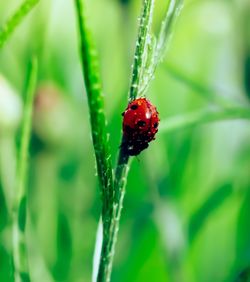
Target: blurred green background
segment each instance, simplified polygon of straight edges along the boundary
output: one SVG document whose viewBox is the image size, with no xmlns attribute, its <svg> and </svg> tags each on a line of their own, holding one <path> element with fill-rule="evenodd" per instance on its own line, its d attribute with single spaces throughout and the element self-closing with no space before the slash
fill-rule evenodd
<svg viewBox="0 0 250 282">
<path fill-rule="evenodd" d="M 5 282 L 13 281 L 11 251 L 11 210 L 15 184 L 15 165 L 23 103 L 22 93 L 28 64 L 33 53 L 37 54 L 39 62 L 39 77 L 34 112 L 30 157 L 28 192 L 28 216 L 27 237 L 31 277 L 34 282 L 68 281 L 77 282 L 91 281 L 92 263 L 96 232 L 101 208 L 101 204 L 90 132 L 86 95 L 84 90 L 78 50 L 77 31 L 73 1 L 43 0 L 38 5 L 18 28 L 0 53 L 0 281 Z M 167 133 L 159 128 L 158 136 L 148 149 L 133 160 L 129 175 L 112 276 L 112 281 L 126 282 L 135 281 L 205 282 L 240 281 L 236 279 L 250 264 L 250 122 L 246 120 L 229 120 L 203 124 L 199 122 L 191 127 L 183 127 Z M 184 116 L 188 113 L 229 106 L 249 107 L 250 87 L 250 0 L 186 0 L 164 59 L 158 68 L 147 96 L 157 107 L 163 125 L 173 116 Z M 86 13 L 98 48 L 114 166 L 121 133 L 121 114 L 127 103 L 127 95 L 141 3 L 141 0 L 88 0 Z M 20 4 L 20 0 L 0 1 L 0 25 L 1 27 Z M 166 1 L 156 0 L 154 31 L 159 29 Z"/>
</svg>

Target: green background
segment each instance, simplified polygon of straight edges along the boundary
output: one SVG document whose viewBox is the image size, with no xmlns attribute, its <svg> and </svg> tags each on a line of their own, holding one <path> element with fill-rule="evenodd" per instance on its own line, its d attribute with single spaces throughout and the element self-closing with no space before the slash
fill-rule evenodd
<svg viewBox="0 0 250 282">
<path fill-rule="evenodd" d="M 166 55 L 156 72 L 146 97 L 157 106 L 161 120 L 157 137 L 147 150 L 133 160 L 129 174 L 112 276 L 112 281 L 127 282 L 133 281 L 208 282 L 236 281 L 240 273 L 250 265 L 250 122 L 246 120 L 232 120 L 204 123 L 198 120 L 191 126 L 185 126 L 166 132 L 166 124 L 176 116 L 185 118 L 187 114 L 198 111 L 202 113 L 210 110 L 232 106 L 249 107 L 250 89 L 250 1 L 224 0 L 186 0 L 185 4 L 167 49 Z M 96 233 L 101 207 L 101 203 L 90 131 L 86 94 L 84 90 L 78 48 L 76 18 L 73 1 L 43 0 L 17 29 L 0 53 L 0 103 L 0 196 L 0 281 L 6 282 L 13 281 L 11 219 L 11 208 L 15 184 L 15 156 L 19 146 L 20 124 L 12 115 L 5 117 L 6 104 L 10 105 L 11 113 L 17 113 L 23 100 L 22 94 L 28 62 L 33 54 L 37 54 L 39 67 L 38 87 L 34 108 L 28 187 L 28 214 L 27 237 L 31 277 L 33 282 L 67 281 L 78 282 L 91 281 L 92 264 Z M 109 132 L 112 149 L 112 160 L 115 165 L 121 134 L 122 112 L 126 107 L 141 1 L 87 0 L 87 19 L 92 29 L 99 55 Z M 15 0 L 0 2 L 0 27 L 22 2 Z M 156 0 L 154 28 L 158 32 L 166 3 L 162 0 Z M 12 103 L 3 87 L 7 82 L 19 103 Z"/>
</svg>

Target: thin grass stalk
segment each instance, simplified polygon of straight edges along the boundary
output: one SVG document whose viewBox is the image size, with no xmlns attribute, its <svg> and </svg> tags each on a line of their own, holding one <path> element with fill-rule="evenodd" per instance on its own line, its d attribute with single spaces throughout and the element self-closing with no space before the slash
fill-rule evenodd
<svg viewBox="0 0 250 282">
<path fill-rule="evenodd" d="M 82 64 L 84 81 L 88 99 L 92 137 L 96 160 L 98 175 L 100 182 L 102 197 L 102 215 L 103 235 L 101 252 L 98 275 L 105 281 L 108 275 L 110 251 L 109 247 L 110 243 L 110 229 L 113 211 L 113 200 L 114 194 L 113 183 L 113 174 L 112 169 L 110 148 L 107 131 L 106 130 L 106 118 L 104 112 L 104 99 L 101 86 L 98 63 L 96 51 L 94 47 L 90 32 L 86 25 L 86 21 L 83 12 L 83 4 L 81 0 L 75 0 L 75 3 L 78 20 L 78 24 L 80 36 L 80 40 L 81 60 Z"/>
<path fill-rule="evenodd" d="M 111 277 L 112 270 L 112 266 L 115 253 L 115 247 L 117 239 L 118 232 L 121 213 L 125 191 L 125 189 L 129 167 L 129 157 L 121 150 L 119 154 L 117 166 L 115 174 L 115 180 L 114 185 L 115 189 L 115 193 L 113 205 L 113 211 L 111 223 L 109 231 L 109 236 L 105 246 L 107 251 L 105 256 L 101 256 L 98 274 L 97 279 L 98 282 L 109 282 Z"/>
<path fill-rule="evenodd" d="M 165 17 L 163 21 L 162 22 L 161 28 L 157 44 L 157 48 L 156 53 L 157 56 L 156 61 L 159 62 L 162 58 L 166 49 L 166 47 L 170 40 L 169 39 L 172 34 L 173 29 L 175 22 L 177 19 L 183 6 L 184 0 L 170 0 L 168 4 Z"/>
<path fill-rule="evenodd" d="M 40 0 L 26 0 L 21 4 L 14 14 L 10 17 L 2 28 L 0 28 L 0 49 L 2 48 L 8 39 L 15 30 L 23 20 L 28 13 L 37 5 Z"/>
<path fill-rule="evenodd" d="M 174 27 L 174 25 L 181 10 L 182 9 L 184 0 L 169 0 L 166 11 L 165 16 L 162 22 L 160 32 L 158 38 L 155 38 L 153 35 L 151 38 L 151 47 L 149 44 L 149 50 L 151 54 L 149 54 L 149 61 L 147 69 L 144 75 L 146 79 L 144 83 L 143 88 L 141 92 L 144 93 L 147 89 L 149 84 L 153 78 L 156 68 L 163 58 L 166 50 L 167 45 L 169 44 L 170 40 Z"/>
<path fill-rule="evenodd" d="M 25 231 L 27 214 L 27 184 L 29 145 L 31 133 L 32 119 L 33 105 L 35 89 L 37 78 L 37 60 L 33 58 L 28 70 L 26 87 L 25 88 L 25 95 L 26 99 L 24 109 L 24 116 L 22 126 L 21 140 L 20 147 L 20 154 L 18 159 L 17 168 L 17 181 L 15 195 L 14 211 L 13 220 L 13 253 L 14 257 L 15 279 L 16 282 L 26 282 L 30 281 L 30 277 L 28 263 L 28 256 L 27 251 Z"/>
<path fill-rule="evenodd" d="M 140 16 L 139 30 L 136 45 L 133 67 L 131 83 L 129 94 L 129 100 L 134 100 L 137 96 L 140 91 L 141 85 L 143 81 L 143 75 L 145 71 L 145 66 L 147 59 L 147 47 L 151 38 L 150 33 L 152 22 L 153 16 L 154 0 L 144 0 L 144 2 L 141 17 Z"/>
<path fill-rule="evenodd" d="M 169 43 L 174 29 L 175 23 L 178 17 L 183 6 L 184 0 L 170 0 L 167 5 L 165 16 L 162 22 L 160 31 L 158 37 L 151 34 L 150 29 L 147 30 L 146 43 L 145 41 L 146 46 L 144 54 L 144 64 L 141 70 L 141 81 L 139 85 L 139 96 L 144 95 L 151 81 L 154 77 L 155 70 L 163 58 L 166 50 L 166 48 Z"/>
</svg>

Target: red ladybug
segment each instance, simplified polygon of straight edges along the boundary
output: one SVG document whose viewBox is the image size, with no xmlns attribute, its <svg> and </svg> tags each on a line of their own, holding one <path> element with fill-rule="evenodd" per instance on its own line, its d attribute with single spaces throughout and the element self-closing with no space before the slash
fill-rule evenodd
<svg viewBox="0 0 250 282">
<path fill-rule="evenodd" d="M 128 106 L 123 114 L 123 141 L 122 146 L 124 150 L 128 155 L 133 156 L 138 155 L 140 152 L 148 147 L 148 143 L 155 139 L 155 136 L 158 130 L 159 120 L 160 122 L 159 115 L 156 108 L 148 99 L 144 98 L 137 98 L 128 104 Z"/>
</svg>

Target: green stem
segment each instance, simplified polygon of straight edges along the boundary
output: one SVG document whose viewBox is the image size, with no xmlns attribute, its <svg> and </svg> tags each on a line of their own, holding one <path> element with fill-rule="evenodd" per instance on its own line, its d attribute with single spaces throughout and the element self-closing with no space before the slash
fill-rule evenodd
<svg viewBox="0 0 250 282">
<path fill-rule="evenodd" d="M 130 157 L 124 154 L 123 150 L 120 150 L 117 166 L 115 174 L 115 180 L 114 184 L 115 188 L 115 192 L 113 206 L 113 212 L 109 230 L 109 233 L 103 239 L 103 249 L 105 249 L 105 253 L 102 249 L 102 251 L 97 279 L 98 282 L 109 282 L 111 277 L 112 267 L 113 260 L 115 252 L 115 248 L 119 226 L 120 219 L 123 202 L 125 191 L 125 189 L 129 167 L 128 162 Z"/>
<path fill-rule="evenodd" d="M 13 15 L 7 21 L 5 25 L 1 28 L 0 29 L 0 50 L 6 42 L 10 36 L 21 22 L 24 18 L 40 0 L 27 0 L 25 1 L 24 1 Z"/>
<path fill-rule="evenodd" d="M 115 173 L 114 188 L 113 211 L 110 224 L 109 233 L 103 239 L 103 246 L 100 261 L 99 270 L 97 278 L 97 282 L 109 282 L 111 276 L 112 266 L 119 227 L 119 225 L 123 203 L 127 178 L 129 167 L 129 156 L 124 151 L 122 145 L 119 152 L 119 154 Z M 130 86 L 129 99 L 132 100 L 138 96 L 140 90 L 140 86 L 143 79 L 142 75 L 145 67 L 146 59 L 145 55 L 152 21 L 153 6 L 154 2 L 153 0 L 144 0 L 139 26 L 138 39 L 136 45 L 132 75 L 131 88 Z"/>
<path fill-rule="evenodd" d="M 14 205 L 13 228 L 13 251 L 14 255 L 15 277 L 15 281 L 20 281 L 25 282 L 30 281 L 30 277 L 29 272 L 27 251 L 25 233 L 26 221 L 27 215 L 26 217 L 27 190 L 27 186 L 28 158 L 29 145 L 31 133 L 32 120 L 33 104 L 35 89 L 37 78 L 37 63 L 36 59 L 33 59 L 30 66 L 28 72 L 26 90 L 26 100 L 24 108 L 24 115 L 22 129 L 20 149 L 20 155 L 18 160 L 17 171 L 17 184 L 16 197 Z"/>
<path fill-rule="evenodd" d="M 143 82 L 143 75 L 145 67 L 146 59 L 147 46 L 150 35 L 150 30 L 152 22 L 152 16 L 154 4 L 154 0 L 144 0 L 143 8 L 142 11 L 142 15 L 140 19 L 138 37 L 136 44 L 135 54 L 134 59 L 132 77 L 130 90 L 129 95 L 129 99 L 132 100 L 136 99 L 136 98 L 140 91 L 142 80 Z"/>
</svg>

